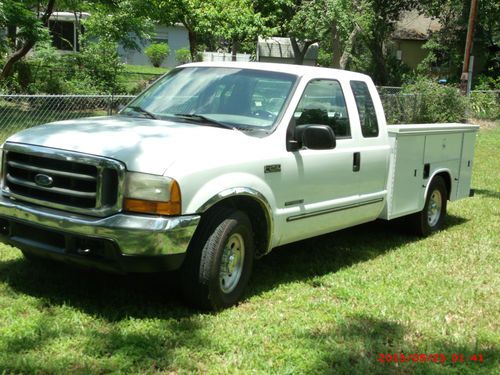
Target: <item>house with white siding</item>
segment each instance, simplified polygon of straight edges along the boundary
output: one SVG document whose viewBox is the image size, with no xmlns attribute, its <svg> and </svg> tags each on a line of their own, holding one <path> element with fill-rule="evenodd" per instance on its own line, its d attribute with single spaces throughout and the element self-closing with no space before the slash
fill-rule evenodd
<svg viewBox="0 0 500 375">
<path fill-rule="evenodd" d="M 156 42 L 167 42 L 170 48 L 170 53 L 167 59 L 163 62 L 162 66 L 167 67 L 174 67 L 178 64 L 175 58 L 175 52 L 180 49 L 190 47 L 187 29 L 182 24 L 177 24 L 172 26 L 157 25 L 154 36 L 150 41 L 142 41 L 137 38 L 137 43 L 141 50 L 130 49 L 126 49 L 123 45 L 119 45 L 118 52 L 123 62 L 132 65 L 139 65 L 150 66 L 152 65 L 143 50 L 150 44 Z M 54 12 L 49 19 L 49 28 L 52 38 L 52 44 L 62 53 L 74 53 L 80 51 L 80 44 L 81 34 L 85 31 L 80 22 L 91 15 L 88 13 Z"/>
</svg>

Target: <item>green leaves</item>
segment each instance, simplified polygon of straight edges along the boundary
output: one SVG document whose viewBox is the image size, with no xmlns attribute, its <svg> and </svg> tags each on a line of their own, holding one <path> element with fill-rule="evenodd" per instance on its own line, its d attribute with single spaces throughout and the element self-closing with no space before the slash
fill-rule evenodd
<svg viewBox="0 0 500 375">
<path fill-rule="evenodd" d="M 208 2 L 201 2 L 199 10 L 202 16 L 196 30 L 201 33 L 211 33 L 214 37 L 231 41 L 243 42 L 246 38 L 256 38 L 259 33 L 264 27 L 262 18 L 260 14 L 255 12 L 251 3 L 249 0 L 213 0 Z"/>
<path fill-rule="evenodd" d="M 139 41 L 145 39 L 149 39 L 153 30 L 153 23 L 148 17 L 144 15 L 142 3 L 137 0 L 124 0 L 119 2 L 113 3 L 102 2 L 102 4 L 96 4 L 91 12 L 91 16 L 83 22 L 86 29 L 86 39 L 90 40 L 98 38 L 111 42 L 120 43 L 127 49 L 135 49 L 140 50 Z"/>
<path fill-rule="evenodd" d="M 163 62 L 168 56 L 170 52 L 170 48 L 166 42 L 160 43 L 156 42 L 149 45 L 144 51 L 148 57 L 154 67 L 160 67 Z"/>
<path fill-rule="evenodd" d="M 200 40 L 214 49 L 231 45 L 234 52 L 241 45 L 248 41 L 255 43 L 258 35 L 266 33 L 267 25 L 263 16 L 258 10 L 254 1 L 248 0 L 212 0 L 208 1 L 200 0 L 151 0 L 146 7 L 147 12 L 153 19 L 163 24 L 170 24 L 181 23 L 186 27 L 189 33 L 192 53 L 197 49 L 197 44 Z"/>
<path fill-rule="evenodd" d="M 32 6 L 32 2 L 28 2 L 16 0 L 6 0 L 0 4 L 0 26 L 4 27 L 17 26 L 16 37 L 19 41 L 36 41 L 48 38 L 48 31 L 41 22 Z"/>
<path fill-rule="evenodd" d="M 191 62 L 191 56 L 190 52 L 188 48 L 180 48 L 182 49 L 178 49 L 175 53 L 176 60 L 178 63 L 179 64 L 185 64 Z"/>
</svg>

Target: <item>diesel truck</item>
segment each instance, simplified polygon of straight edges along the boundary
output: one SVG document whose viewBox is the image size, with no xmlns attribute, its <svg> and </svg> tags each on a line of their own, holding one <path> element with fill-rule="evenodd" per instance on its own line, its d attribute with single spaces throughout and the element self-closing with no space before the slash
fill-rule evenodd
<svg viewBox="0 0 500 375">
<path fill-rule="evenodd" d="M 217 309 L 228 307 L 239 301 L 249 280 L 254 259 L 264 256 L 275 247 L 379 219 L 390 220 L 403 217 L 415 233 L 425 236 L 442 228 L 448 202 L 469 196 L 477 126 L 464 124 L 437 124 L 387 125 L 381 101 L 370 77 L 359 73 L 324 68 L 260 63 L 193 63 L 174 68 L 114 116 L 86 118 L 39 125 L 13 135 L 1 146 L 0 241 L 18 247 L 28 259 L 46 258 L 119 273 L 176 271 L 178 285 L 186 301 L 202 308 Z"/>
</svg>

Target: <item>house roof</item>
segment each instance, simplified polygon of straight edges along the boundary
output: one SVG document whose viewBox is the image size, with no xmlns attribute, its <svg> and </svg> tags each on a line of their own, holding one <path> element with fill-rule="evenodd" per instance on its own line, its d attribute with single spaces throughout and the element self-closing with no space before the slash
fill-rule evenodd
<svg viewBox="0 0 500 375">
<path fill-rule="evenodd" d="M 294 59 L 294 54 L 290 39 L 290 38 L 279 37 L 263 38 L 259 36 L 258 41 L 257 47 L 258 51 L 258 55 L 262 57 L 271 57 L 289 59 Z M 304 59 L 308 60 L 316 60 L 318 56 L 319 47 L 318 43 L 315 43 L 309 47 Z"/>
<path fill-rule="evenodd" d="M 407 40 L 428 40 L 430 36 L 433 32 L 439 31 L 442 27 L 439 20 L 431 18 L 419 13 L 417 10 L 413 10 L 404 13 L 400 19 L 396 24 L 395 30 L 392 36 L 394 39 Z"/>
<path fill-rule="evenodd" d="M 49 20 L 54 21 L 67 21 L 74 22 L 75 20 L 75 13 L 78 18 L 78 20 L 84 19 L 90 16 L 90 13 L 84 12 L 75 12 L 77 13 L 69 12 L 65 12 L 61 11 L 59 12 L 53 12 L 50 17 Z"/>
</svg>

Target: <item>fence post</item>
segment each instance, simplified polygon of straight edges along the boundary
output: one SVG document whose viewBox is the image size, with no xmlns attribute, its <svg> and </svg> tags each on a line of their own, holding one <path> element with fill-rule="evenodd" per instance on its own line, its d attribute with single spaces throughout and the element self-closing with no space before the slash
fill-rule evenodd
<svg viewBox="0 0 500 375">
<path fill-rule="evenodd" d="M 113 94 L 109 95 L 108 96 L 108 102 L 107 115 L 110 116 L 112 115 L 112 106 L 113 98 Z"/>
</svg>

